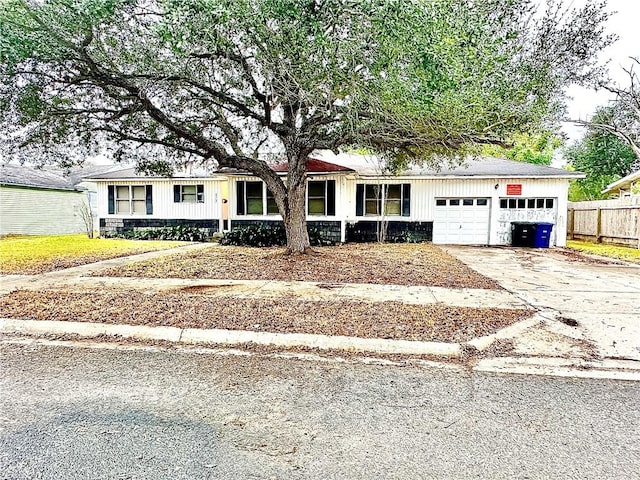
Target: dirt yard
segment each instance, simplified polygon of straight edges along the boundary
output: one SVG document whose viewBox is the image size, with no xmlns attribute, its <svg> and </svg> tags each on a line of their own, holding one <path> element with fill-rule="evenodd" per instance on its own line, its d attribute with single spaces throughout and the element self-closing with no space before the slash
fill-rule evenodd
<svg viewBox="0 0 640 480">
<path fill-rule="evenodd" d="M 284 333 L 303 333 L 428 341 L 465 342 L 479 336 L 490 334 L 513 323 L 527 318 L 533 313 L 529 310 L 517 309 L 477 308 L 455 307 L 441 304 L 413 305 L 399 302 L 331 301 L 309 301 L 284 298 L 257 299 L 213 296 L 205 294 L 179 293 L 148 293 L 103 289 L 99 291 L 72 292 L 61 290 L 39 291 L 19 291 L 0 297 L 0 316 L 18 318 L 67 321 L 80 321 L 178 327 L 183 328 L 216 328 Z"/>
<path fill-rule="evenodd" d="M 314 255 L 291 256 L 284 254 L 283 248 L 252 248 L 221 246 L 213 246 L 209 249 L 130 264 L 124 267 L 101 271 L 96 275 L 124 277 L 181 278 L 215 278 L 219 279 L 305 281 L 335 283 L 362 283 L 404 285 L 419 285 L 460 288 L 499 289 L 498 283 L 479 274 L 439 248 L 429 243 L 417 244 L 347 244 L 339 246 L 316 248 Z"/>
</svg>

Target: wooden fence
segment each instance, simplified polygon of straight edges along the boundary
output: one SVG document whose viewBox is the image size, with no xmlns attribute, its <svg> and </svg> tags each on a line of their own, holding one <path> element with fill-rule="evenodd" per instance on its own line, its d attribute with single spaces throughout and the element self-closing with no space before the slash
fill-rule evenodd
<svg viewBox="0 0 640 480">
<path fill-rule="evenodd" d="M 624 205 L 616 200 L 610 201 L 569 202 L 568 215 L 568 238 L 582 240 L 616 244 L 640 248 L 640 205 Z"/>
</svg>

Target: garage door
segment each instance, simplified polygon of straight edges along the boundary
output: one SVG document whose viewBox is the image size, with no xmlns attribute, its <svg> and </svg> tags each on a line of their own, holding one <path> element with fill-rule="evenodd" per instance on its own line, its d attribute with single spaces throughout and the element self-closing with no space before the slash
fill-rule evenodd
<svg viewBox="0 0 640 480">
<path fill-rule="evenodd" d="M 488 244 L 489 238 L 490 204 L 490 198 L 448 198 L 446 199 L 436 199 L 436 203 L 434 213 L 433 242 L 440 244 L 456 244 L 483 245 Z"/>
</svg>

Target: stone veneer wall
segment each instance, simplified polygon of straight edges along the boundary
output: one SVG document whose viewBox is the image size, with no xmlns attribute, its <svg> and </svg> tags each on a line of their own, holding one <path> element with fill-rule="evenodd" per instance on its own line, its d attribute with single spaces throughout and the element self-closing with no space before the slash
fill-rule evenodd
<svg viewBox="0 0 640 480">
<path fill-rule="evenodd" d="M 386 239 L 390 242 L 421 242 L 432 241 L 433 233 L 433 222 L 388 221 Z M 377 230 L 379 221 L 360 221 L 359 222 L 347 224 L 346 231 L 346 242 L 373 242 L 377 241 Z"/>
<path fill-rule="evenodd" d="M 219 231 L 219 220 L 215 219 L 184 219 L 132 218 L 128 219 L 118 218 L 100 218 L 100 236 L 120 235 L 129 232 L 134 232 L 140 230 L 168 227 L 174 227 L 179 225 L 192 227 L 200 229 L 208 238 Z"/>
</svg>

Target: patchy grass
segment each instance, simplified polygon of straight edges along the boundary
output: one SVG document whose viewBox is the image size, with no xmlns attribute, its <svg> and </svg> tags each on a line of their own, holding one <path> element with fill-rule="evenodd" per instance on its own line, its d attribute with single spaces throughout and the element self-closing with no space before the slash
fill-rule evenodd
<svg viewBox="0 0 640 480">
<path fill-rule="evenodd" d="M 214 296 L 205 294 L 124 292 L 116 290 L 104 289 L 100 291 L 69 292 L 62 290 L 34 291 L 16 291 L 0 297 L 0 315 L 4 317 L 67 321 L 81 321 L 123 324 L 173 326 L 183 328 L 215 328 L 286 333 L 301 333 L 426 341 L 462 342 L 493 333 L 515 322 L 526 319 L 532 314 L 532 310 L 514 309 L 454 307 L 442 304 L 414 305 L 397 302 L 374 303 L 359 301 L 313 301 L 286 299 L 258 299 Z"/>
<path fill-rule="evenodd" d="M 0 274 L 37 274 L 55 270 L 62 269 L 112 258 L 170 248 L 185 243 L 183 242 L 148 241 L 140 241 L 117 239 L 104 239 L 100 238 L 90 239 L 85 234 L 74 234 L 70 235 L 46 236 L 10 236 L 0 239 Z"/>
<path fill-rule="evenodd" d="M 496 282 L 481 275 L 433 244 L 351 244 L 316 248 L 313 255 L 285 255 L 283 248 L 255 248 L 224 246 L 216 246 L 196 252 L 189 252 L 159 259 L 152 259 L 114 268 L 96 273 L 101 276 L 166 278 L 214 278 L 219 279 L 301 281 L 336 283 L 359 283 L 438 286 L 452 288 L 501 289 Z"/>
<path fill-rule="evenodd" d="M 606 244 L 601 244 L 578 241 L 567 241 L 567 247 L 583 253 L 598 255 L 606 257 L 613 258 L 640 264 L 640 249 Z"/>
</svg>

